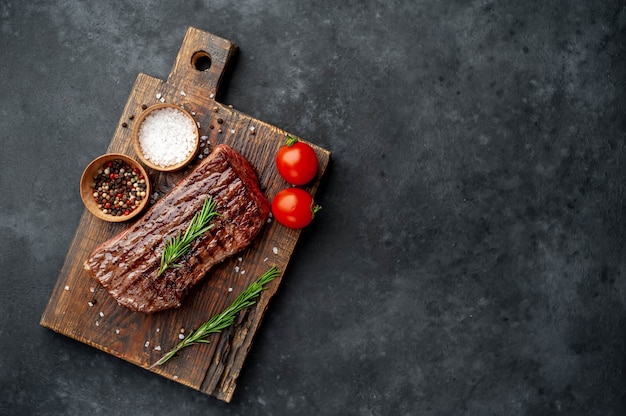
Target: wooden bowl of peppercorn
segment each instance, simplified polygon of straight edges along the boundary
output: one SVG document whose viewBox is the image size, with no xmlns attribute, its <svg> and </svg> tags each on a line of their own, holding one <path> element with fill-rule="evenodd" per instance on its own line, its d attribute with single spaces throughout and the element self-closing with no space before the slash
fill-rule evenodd
<svg viewBox="0 0 626 416">
<path fill-rule="evenodd" d="M 137 216 L 147 205 L 150 197 L 151 187 L 147 173 L 141 164 L 135 160 L 125 155 L 117 153 L 109 153 L 101 156 L 92 161 L 85 169 L 82 175 L 80 183 L 80 194 L 85 207 L 97 218 L 110 222 L 121 222 L 129 220 Z"/>
</svg>

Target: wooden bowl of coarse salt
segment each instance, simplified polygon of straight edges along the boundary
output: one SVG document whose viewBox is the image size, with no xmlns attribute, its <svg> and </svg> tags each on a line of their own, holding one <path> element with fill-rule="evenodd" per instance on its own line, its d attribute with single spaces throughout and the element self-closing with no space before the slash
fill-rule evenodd
<svg viewBox="0 0 626 416">
<path fill-rule="evenodd" d="M 143 163 L 155 170 L 162 171 L 175 171 L 184 167 L 190 163 L 197 154 L 199 147 L 199 132 L 195 119 L 185 110 L 177 105 L 165 103 L 159 103 L 149 107 L 140 114 L 133 127 L 132 134 L 132 144 L 136 153 Z"/>
</svg>

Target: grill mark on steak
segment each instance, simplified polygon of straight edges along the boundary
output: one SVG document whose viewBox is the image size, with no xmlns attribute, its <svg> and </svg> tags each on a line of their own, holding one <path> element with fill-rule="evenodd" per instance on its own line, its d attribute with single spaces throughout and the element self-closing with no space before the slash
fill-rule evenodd
<svg viewBox="0 0 626 416">
<path fill-rule="evenodd" d="M 84 267 L 95 279 L 101 283 L 118 303 L 134 311 L 148 313 L 180 306 L 181 301 L 190 288 L 199 282 L 213 266 L 249 245 L 266 222 L 271 207 L 259 187 L 258 180 L 250 163 L 241 155 L 226 145 L 218 145 L 209 156 L 205 159 L 177 185 L 152 206 L 134 225 L 97 247 L 85 262 Z M 167 269 L 161 276 L 157 276 L 160 259 L 165 243 L 169 237 L 185 231 L 194 214 L 200 210 L 204 202 L 209 196 L 213 197 L 220 215 L 212 220 L 213 228 L 191 243 L 190 251 L 178 261 L 184 267 Z"/>
</svg>

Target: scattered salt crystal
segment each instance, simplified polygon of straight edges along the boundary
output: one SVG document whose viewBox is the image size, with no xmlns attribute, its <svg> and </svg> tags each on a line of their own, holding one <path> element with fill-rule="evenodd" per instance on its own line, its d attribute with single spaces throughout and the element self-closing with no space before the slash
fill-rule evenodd
<svg viewBox="0 0 626 416">
<path fill-rule="evenodd" d="M 176 376 L 175 374 L 173 377 L 174 380 L 177 380 L 178 378 L 177 374 Z"/>
<path fill-rule="evenodd" d="M 230 132 L 232 134 L 236 133 L 235 132 L 235 129 L 231 129 Z"/>
<path fill-rule="evenodd" d="M 150 342 L 148 341 L 146 341 L 144 345 L 145 348 L 149 347 Z"/>
<path fill-rule="evenodd" d="M 267 258 L 268 257 L 264 258 L 263 262 L 265 262 L 269 259 Z"/>
<path fill-rule="evenodd" d="M 67 284 L 64 289 L 67 291 L 71 290 L 70 289 L 70 288 Z"/>
<path fill-rule="evenodd" d="M 120 332 L 119 328 L 118 330 L 117 328 L 115 331 L 116 334 L 119 334 Z"/>
<path fill-rule="evenodd" d="M 272 222 L 272 218 L 268 217 L 267 219 L 267 223 L 271 223 Z"/>
<path fill-rule="evenodd" d="M 243 270 L 241 271 L 241 275 L 243 275 L 247 272 L 244 270 Z"/>
<path fill-rule="evenodd" d="M 233 288 L 231 287 L 229 287 L 228 291 L 231 292 L 233 291 Z"/>
<path fill-rule="evenodd" d="M 196 122 L 197 127 L 200 128 L 200 123 L 198 122 Z"/>
<path fill-rule="evenodd" d="M 200 139 L 205 141 L 208 140 L 208 136 L 204 135 L 200 137 Z"/>
<path fill-rule="evenodd" d="M 156 98 L 159 99 L 160 99 L 162 95 L 160 94 L 162 93 L 156 93 Z"/>
<path fill-rule="evenodd" d="M 95 326 L 99 326 L 99 321 L 96 320 L 95 322 Z"/>
<path fill-rule="evenodd" d="M 91 308 L 92 307 L 94 306 L 94 303 L 91 301 L 89 301 L 88 304 Z"/>
<path fill-rule="evenodd" d="M 163 103 L 165 102 L 165 98 L 163 97 L 162 97 L 158 100 Z"/>
<path fill-rule="evenodd" d="M 95 288 L 94 287 L 90 287 L 90 292 L 93 293 L 95 292 Z"/>
<path fill-rule="evenodd" d="M 181 333 L 184 333 L 185 331 L 184 327 L 183 329 L 182 327 L 180 330 Z"/>
<path fill-rule="evenodd" d="M 241 257 L 239 257 L 238 260 L 240 262 L 242 262 L 243 258 Z"/>
<path fill-rule="evenodd" d="M 273 247 L 273 252 L 274 254 L 278 254 L 278 249 L 277 247 Z"/>
<path fill-rule="evenodd" d="M 238 273 L 240 269 L 239 266 L 235 266 L 235 272 Z"/>
<path fill-rule="evenodd" d="M 191 113 L 190 114 L 194 116 L 196 115 L 196 112 L 195 111 L 191 111 Z"/>
<path fill-rule="evenodd" d="M 255 126 L 252 126 L 248 129 L 253 132 L 255 131 Z"/>
<path fill-rule="evenodd" d="M 159 333 L 160 332 L 160 328 L 156 328 L 156 332 Z"/>
<path fill-rule="evenodd" d="M 160 166 L 165 167 L 177 164 L 183 161 L 191 154 L 194 149 L 196 140 L 195 131 L 191 120 L 182 112 L 173 108 L 164 108 L 153 112 L 146 117 L 139 130 L 139 141 L 141 149 L 147 159 Z"/>
<path fill-rule="evenodd" d="M 104 313 L 102 311 L 99 313 L 100 317 L 104 317 Z"/>
<path fill-rule="evenodd" d="M 181 340 L 185 338 L 184 334 L 180 333 L 182 334 L 179 334 L 179 339 L 181 339 Z"/>
<path fill-rule="evenodd" d="M 211 93 L 209 97 L 212 99 L 216 96 L 215 95 L 214 93 Z"/>
<path fill-rule="evenodd" d="M 186 94 L 184 90 L 181 90 L 180 93 L 180 95 L 185 96 L 186 96 Z"/>
<path fill-rule="evenodd" d="M 161 351 L 161 347 L 162 346 L 158 345 L 154 348 L 154 350 L 159 351 Z"/>
</svg>

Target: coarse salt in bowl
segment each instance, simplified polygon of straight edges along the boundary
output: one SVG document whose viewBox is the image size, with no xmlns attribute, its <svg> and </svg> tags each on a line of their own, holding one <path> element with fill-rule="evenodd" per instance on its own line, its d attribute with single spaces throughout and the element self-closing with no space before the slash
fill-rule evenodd
<svg viewBox="0 0 626 416">
<path fill-rule="evenodd" d="M 191 115 L 181 107 L 166 103 L 160 103 L 147 108 L 138 118 L 133 126 L 132 139 L 133 146 L 138 156 L 147 166 L 160 171 L 174 171 L 180 169 L 190 163 L 197 153 L 199 145 L 199 136 L 197 124 Z"/>
</svg>

